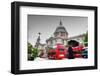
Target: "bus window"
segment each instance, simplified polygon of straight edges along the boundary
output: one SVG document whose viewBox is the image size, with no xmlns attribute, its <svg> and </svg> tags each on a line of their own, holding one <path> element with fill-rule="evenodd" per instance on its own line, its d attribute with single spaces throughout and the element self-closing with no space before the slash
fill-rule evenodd
<svg viewBox="0 0 100 76">
<path fill-rule="evenodd" d="M 59 49 L 61 52 L 65 50 L 63 49 Z"/>
</svg>

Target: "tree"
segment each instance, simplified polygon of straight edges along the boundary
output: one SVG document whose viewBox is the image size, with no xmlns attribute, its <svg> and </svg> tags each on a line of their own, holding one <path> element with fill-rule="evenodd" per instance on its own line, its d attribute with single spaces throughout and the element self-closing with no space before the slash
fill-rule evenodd
<svg viewBox="0 0 100 76">
<path fill-rule="evenodd" d="M 84 45 L 87 46 L 88 46 L 88 32 L 86 32 L 85 36 L 83 42 L 84 40 Z"/>
<path fill-rule="evenodd" d="M 33 47 L 31 43 L 28 43 L 28 60 L 34 60 L 38 55 L 38 51 L 39 53 L 38 49 Z"/>
</svg>

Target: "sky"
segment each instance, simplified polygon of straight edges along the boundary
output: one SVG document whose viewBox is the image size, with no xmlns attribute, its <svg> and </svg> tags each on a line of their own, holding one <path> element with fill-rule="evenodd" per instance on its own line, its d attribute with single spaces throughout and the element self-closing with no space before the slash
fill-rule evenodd
<svg viewBox="0 0 100 76">
<path fill-rule="evenodd" d="M 88 29 L 88 17 L 84 17 L 72 16 L 58 16 L 44 15 L 28 15 L 28 20 L 27 18 L 28 22 L 27 26 L 28 28 L 28 34 L 27 32 L 28 36 L 27 34 L 28 42 L 29 42 L 34 46 L 38 37 L 38 33 L 40 32 L 41 33 L 40 37 L 41 39 L 41 43 L 45 43 L 46 39 L 47 39 L 52 36 L 53 36 L 53 34 L 58 26 L 59 26 L 60 22 L 60 20 L 62 21 L 62 25 L 66 28 L 66 30 L 68 33 L 68 37 L 71 37 L 85 33 Z"/>
</svg>

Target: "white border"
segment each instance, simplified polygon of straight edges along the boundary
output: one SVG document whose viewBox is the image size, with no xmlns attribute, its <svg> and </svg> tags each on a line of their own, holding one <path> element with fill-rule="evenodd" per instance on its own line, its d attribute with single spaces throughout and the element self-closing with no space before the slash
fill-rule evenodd
<svg viewBox="0 0 100 76">
<path fill-rule="evenodd" d="M 50 68 L 54 68 L 69 67 L 73 67 L 88 66 L 94 66 L 94 11 L 90 10 L 92 11 L 88 10 L 82 10 L 68 9 L 52 8 L 35 7 L 28 7 L 22 6 L 24 7 L 20 7 L 20 70 L 39 69 Z M 88 52 L 88 59 L 82 59 L 66 60 L 54 60 L 50 61 L 52 60 L 44 61 L 27 61 L 27 16 L 28 14 L 45 15 L 64 16 L 77 16 L 88 17 L 88 46 L 89 44 L 88 49 L 89 49 Z"/>
</svg>

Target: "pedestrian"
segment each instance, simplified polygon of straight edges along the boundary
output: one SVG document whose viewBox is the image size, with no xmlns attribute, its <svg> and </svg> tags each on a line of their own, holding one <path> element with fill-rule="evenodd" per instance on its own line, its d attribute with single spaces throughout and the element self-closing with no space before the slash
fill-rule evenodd
<svg viewBox="0 0 100 76">
<path fill-rule="evenodd" d="M 74 59 L 74 53 L 71 45 L 69 45 L 68 50 L 68 59 Z"/>
</svg>

